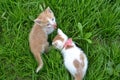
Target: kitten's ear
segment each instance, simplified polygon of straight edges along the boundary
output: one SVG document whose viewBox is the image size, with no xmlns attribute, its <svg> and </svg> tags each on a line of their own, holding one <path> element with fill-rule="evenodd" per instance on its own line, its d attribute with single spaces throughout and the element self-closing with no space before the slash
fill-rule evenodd
<svg viewBox="0 0 120 80">
<path fill-rule="evenodd" d="M 67 35 L 65 33 L 64 34 L 62 30 L 58 28 L 57 33 L 59 35 L 63 37 L 65 41 L 68 39 Z"/>
<path fill-rule="evenodd" d="M 62 30 L 58 28 L 57 33 L 59 34 L 63 34 Z"/>
<path fill-rule="evenodd" d="M 47 11 L 51 13 L 52 13 L 52 11 L 49 6 L 48 8 L 47 6 L 46 11 Z"/>
<path fill-rule="evenodd" d="M 39 19 L 35 19 L 34 22 L 38 24 L 42 23 L 41 22 L 41 20 Z"/>
<path fill-rule="evenodd" d="M 49 6 L 45 9 L 50 10 L 51 10 Z"/>
</svg>

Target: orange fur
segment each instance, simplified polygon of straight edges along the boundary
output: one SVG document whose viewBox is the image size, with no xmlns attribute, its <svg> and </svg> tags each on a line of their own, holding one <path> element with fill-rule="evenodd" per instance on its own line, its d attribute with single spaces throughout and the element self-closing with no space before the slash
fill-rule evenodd
<svg viewBox="0 0 120 80">
<path fill-rule="evenodd" d="M 83 77 L 82 70 L 82 66 L 81 66 L 79 61 L 78 60 L 74 60 L 73 63 L 73 64 L 75 67 L 77 71 L 77 73 L 75 75 L 75 80 L 82 80 L 82 75 Z"/>
<path fill-rule="evenodd" d="M 48 36 L 46 28 L 49 21 L 48 22 L 48 17 L 49 19 L 54 18 L 54 14 L 48 10 L 50 10 L 49 6 L 48 8 L 39 15 L 37 19 L 35 19 L 35 23 L 30 33 L 29 38 L 30 47 L 31 51 L 33 54 L 35 58 L 38 63 L 38 68 L 36 70 L 37 73 L 43 66 L 43 62 L 41 57 L 41 53 L 42 53 L 46 50 L 48 49 L 49 44 L 47 40 L 48 38 Z"/>
</svg>

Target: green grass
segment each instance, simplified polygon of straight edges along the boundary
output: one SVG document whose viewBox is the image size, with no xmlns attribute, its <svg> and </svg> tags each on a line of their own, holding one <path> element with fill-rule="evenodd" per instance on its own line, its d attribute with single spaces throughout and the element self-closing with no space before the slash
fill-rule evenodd
<svg viewBox="0 0 120 80">
<path fill-rule="evenodd" d="M 48 5 L 52 9 L 56 17 L 56 20 L 59 28 L 60 28 L 70 37 L 72 37 L 76 44 L 83 49 L 88 58 L 89 63 L 88 65 L 88 69 L 85 77 L 84 80 L 119 80 L 120 78 L 120 1 L 118 0 L 63 0 L 58 0 L 60 1 L 54 0 L 44 0 L 46 1 L 38 0 L 0 0 L 0 80 L 73 80 L 72 76 L 69 73 L 64 67 L 62 55 L 61 56 L 60 51 L 58 51 L 53 48 L 52 47 L 48 54 L 44 54 L 42 57 L 44 62 L 44 66 L 42 70 L 37 74 L 36 75 L 35 70 L 37 66 L 37 64 L 31 52 L 30 52 L 28 40 L 28 36 L 33 24 L 34 24 L 33 21 L 38 15 L 42 10 L 41 11 L 41 6 L 45 9 Z M 56 31 L 49 36 L 49 41 L 51 42 L 55 35 L 56 35 Z"/>
</svg>

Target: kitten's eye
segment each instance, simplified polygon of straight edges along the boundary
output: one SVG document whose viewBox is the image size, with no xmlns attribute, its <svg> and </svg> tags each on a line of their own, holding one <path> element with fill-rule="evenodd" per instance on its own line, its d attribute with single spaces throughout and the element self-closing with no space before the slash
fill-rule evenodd
<svg viewBox="0 0 120 80">
<path fill-rule="evenodd" d="M 52 21 L 54 21 L 54 18 L 52 18 Z"/>
</svg>

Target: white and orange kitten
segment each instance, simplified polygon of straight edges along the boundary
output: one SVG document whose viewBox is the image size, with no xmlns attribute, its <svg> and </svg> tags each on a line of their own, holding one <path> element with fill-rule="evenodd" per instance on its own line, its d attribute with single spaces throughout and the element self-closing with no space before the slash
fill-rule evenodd
<svg viewBox="0 0 120 80">
<path fill-rule="evenodd" d="M 52 33 L 56 27 L 56 23 L 54 14 L 50 8 L 49 7 L 47 8 L 41 13 L 40 14 L 34 21 L 34 26 L 33 26 L 29 36 L 29 42 L 31 51 L 33 54 L 35 58 L 38 63 L 38 66 L 36 70 L 36 73 L 40 71 L 39 70 L 43 67 L 43 62 L 41 58 L 41 53 L 43 53 L 43 52 L 48 50 L 48 48 L 49 44 L 47 40 L 48 38 L 48 34 Z"/>
<path fill-rule="evenodd" d="M 84 76 L 86 73 L 86 72 L 88 65 L 88 61 L 86 56 L 84 52 L 79 48 L 78 48 L 72 40 L 71 38 L 68 39 L 67 35 L 62 32 L 62 30 L 58 29 L 58 33 L 57 34 L 53 40 L 52 45 L 56 47 L 55 48 L 59 49 L 59 51 L 60 49 L 64 59 L 64 64 L 67 69 L 71 74 L 73 77 L 74 75 L 75 80 L 82 80 Z"/>
</svg>

